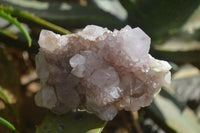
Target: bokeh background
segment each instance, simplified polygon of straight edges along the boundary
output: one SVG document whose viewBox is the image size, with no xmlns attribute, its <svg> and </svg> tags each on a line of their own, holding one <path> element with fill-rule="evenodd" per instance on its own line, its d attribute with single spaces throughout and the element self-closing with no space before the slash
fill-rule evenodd
<svg viewBox="0 0 200 133">
<path fill-rule="evenodd" d="M 196 133 L 200 133 L 200 51 L 200 0 L 103 0 L 9 0 L 0 0 L 0 133 L 12 133 L 13 128 L 12 125 L 21 133 L 82 133 L 86 132 L 95 133 L 101 133 L 92 129 L 96 128 L 104 133 Z M 142 109 L 137 112 L 132 112 L 120 111 L 115 119 L 106 123 L 102 121 L 90 114 L 74 113 L 62 116 L 56 116 L 52 114 L 45 109 L 37 107 L 34 102 L 34 95 L 40 88 L 40 83 L 35 72 L 35 56 L 38 51 L 39 47 L 37 43 L 41 29 L 48 29 L 60 34 L 69 34 L 69 32 L 77 32 L 89 24 L 93 24 L 105 27 L 111 30 L 115 29 L 119 29 L 127 25 L 134 27 L 140 27 L 150 36 L 152 40 L 150 53 L 156 58 L 168 61 L 172 66 L 172 84 L 163 88 L 160 93 L 156 96 L 151 106 Z M 10 129 L 4 125 L 10 126 L 6 121 L 8 121 L 12 124 Z M 30 48 L 28 44 L 32 44 Z"/>
</svg>

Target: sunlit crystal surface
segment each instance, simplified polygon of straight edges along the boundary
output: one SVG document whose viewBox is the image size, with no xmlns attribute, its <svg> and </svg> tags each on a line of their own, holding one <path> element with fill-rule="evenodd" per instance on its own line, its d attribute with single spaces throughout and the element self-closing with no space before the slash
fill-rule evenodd
<svg viewBox="0 0 200 133">
<path fill-rule="evenodd" d="M 171 75 L 170 71 L 171 67 L 167 62 L 154 59 L 149 53 L 148 55 L 151 40 L 149 36 L 144 33 L 140 28 L 132 28 L 128 25 L 119 31 L 117 30 L 111 31 L 106 28 L 93 25 L 89 25 L 77 34 L 63 35 L 59 35 L 47 30 L 42 30 L 40 36 L 39 41 L 40 48 L 39 52 L 36 56 L 36 70 L 42 85 L 42 89 L 36 94 L 35 99 L 37 105 L 43 107 L 47 108 L 58 114 L 63 114 L 73 109 L 77 108 L 86 109 L 96 115 L 103 120 L 112 120 L 116 115 L 119 110 L 136 111 L 142 107 L 148 106 L 151 102 L 155 94 L 162 86 L 170 83 L 171 79 Z"/>
</svg>

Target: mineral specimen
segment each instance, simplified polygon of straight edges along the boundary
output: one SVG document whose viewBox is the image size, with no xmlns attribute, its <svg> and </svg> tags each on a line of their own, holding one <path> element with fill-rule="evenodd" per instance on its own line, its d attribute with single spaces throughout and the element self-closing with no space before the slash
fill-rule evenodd
<svg viewBox="0 0 200 133">
<path fill-rule="evenodd" d="M 36 71 L 41 81 L 42 89 L 36 94 L 35 99 L 37 106 L 45 107 L 58 114 L 62 114 L 74 109 L 86 109 L 96 115 L 103 120 L 112 120 L 119 110 L 136 111 L 142 107 L 148 106 L 151 102 L 154 96 L 159 90 L 161 86 L 169 84 L 171 79 L 171 75 L 170 71 L 171 67 L 167 62 L 155 59 L 149 54 L 148 55 L 151 40 L 149 36 L 144 33 L 140 28 L 132 28 L 128 25 L 119 31 L 117 30 L 111 31 L 106 28 L 93 25 L 89 25 L 76 34 L 64 35 L 59 35 L 47 30 L 42 30 L 40 35 L 39 42 L 40 48 L 39 52 L 36 56 Z"/>
</svg>

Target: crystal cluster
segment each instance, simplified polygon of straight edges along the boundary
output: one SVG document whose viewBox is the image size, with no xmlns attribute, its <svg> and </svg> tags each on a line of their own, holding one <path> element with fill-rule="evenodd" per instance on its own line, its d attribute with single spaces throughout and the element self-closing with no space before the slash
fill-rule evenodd
<svg viewBox="0 0 200 133">
<path fill-rule="evenodd" d="M 169 84 L 171 79 L 171 75 L 170 71 L 171 67 L 167 62 L 155 59 L 149 53 L 148 55 L 151 40 L 149 36 L 144 33 L 140 28 L 132 28 L 128 25 L 119 31 L 117 30 L 111 31 L 106 28 L 93 25 L 89 25 L 76 34 L 64 35 L 59 35 L 47 30 L 42 30 L 40 35 L 39 42 L 40 48 L 39 52 L 36 56 L 36 68 L 38 76 L 41 81 L 42 89 L 36 94 L 35 99 L 37 106 L 45 107 L 58 114 L 63 114 L 73 109 L 86 109 L 90 112 L 92 112 L 104 121 L 112 120 L 119 110 L 136 111 L 142 107 L 148 106 L 151 102 L 154 96 L 159 90 L 161 86 Z"/>
</svg>

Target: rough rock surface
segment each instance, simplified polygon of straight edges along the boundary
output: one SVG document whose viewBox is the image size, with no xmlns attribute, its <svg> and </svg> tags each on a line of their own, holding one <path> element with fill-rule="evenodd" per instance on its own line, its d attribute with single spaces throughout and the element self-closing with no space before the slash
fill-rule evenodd
<svg viewBox="0 0 200 133">
<path fill-rule="evenodd" d="M 38 76 L 41 80 L 42 88 L 35 96 L 35 101 L 38 106 L 45 107 L 58 114 L 62 114 L 76 108 L 85 109 L 95 114 L 100 118 L 107 121 L 112 120 L 119 110 L 136 111 L 142 107 L 148 106 L 151 102 L 154 96 L 159 90 L 161 86 L 169 84 L 171 80 L 171 75 L 170 71 L 171 67 L 167 62 L 155 59 L 149 54 L 148 55 L 151 40 L 149 36 L 144 33 L 140 28 L 132 28 L 128 25 L 119 31 L 117 30 L 111 31 L 106 28 L 93 25 L 89 25 L 77 34 L 63 35 L 62 36 L 46 30 L 42 30 L 40 35 L 39 42 L 40 48 L 39 52 L 36 56 L 36 68 Z"/>
</svg>

